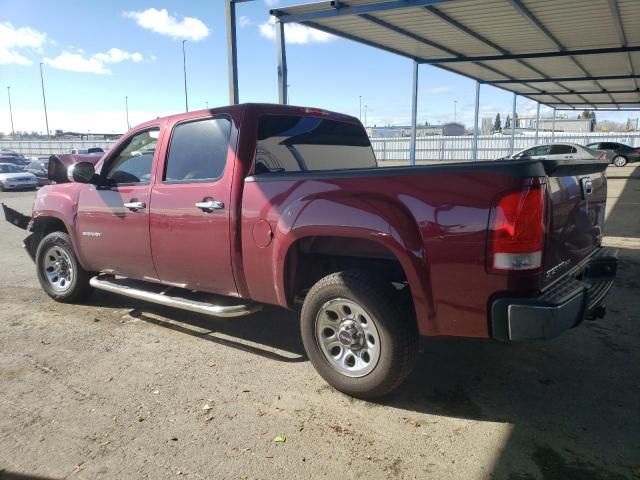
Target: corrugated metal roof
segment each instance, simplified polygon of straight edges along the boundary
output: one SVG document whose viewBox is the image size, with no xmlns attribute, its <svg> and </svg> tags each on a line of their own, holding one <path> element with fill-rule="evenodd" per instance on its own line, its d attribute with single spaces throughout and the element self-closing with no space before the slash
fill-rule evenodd
<svg viewBox="0 0 640 480">
<path fill-rule="evenodd" d="M 559 108 L 622 109 L 640 109 L 640 0 L 336 0 L 275 9 L 270 12 L 283 22 L 295 22 L 411 58 L 420 63 L 431 64 Z"/>
</svg>

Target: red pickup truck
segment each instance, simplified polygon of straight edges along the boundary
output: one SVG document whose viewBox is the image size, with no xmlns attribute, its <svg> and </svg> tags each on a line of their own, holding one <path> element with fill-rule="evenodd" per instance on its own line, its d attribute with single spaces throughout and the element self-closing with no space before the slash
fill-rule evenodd
<svg viewBox="0 0 640 480">
<path fill-rule="evenodd" d="M 266 303 L 300 311 L 301 334 L 308 357 L 322 377 L 338 390 L 368 399 L 391 391 L 408 375 L 415 359 L 420 336 L 463 336 L 507 341 L 551 338 L 585 320 L 604 315 L 603 300 L 616 277 L 617 253 L 601 246 L 606 197 L 606 161 L 546 160 L 515 160 L 385 168 L 377 163 L 364 127 L 353 117 L 316 109 L 274 105 L 247 104 L 158 118 L 132 129 L 98 162 L 70 162 L 64 157 L 51 157 L 49 177 L 57 183 L 40 189 L 31 218 L 5 207 L 6 218 L 32 232 L 24 244 L 37 265 L 37 276 L 44 290 L 57 302 L 82 301 L 95 288 L 195 312 L 231 317 L 250 314 Z"/>
</svg>

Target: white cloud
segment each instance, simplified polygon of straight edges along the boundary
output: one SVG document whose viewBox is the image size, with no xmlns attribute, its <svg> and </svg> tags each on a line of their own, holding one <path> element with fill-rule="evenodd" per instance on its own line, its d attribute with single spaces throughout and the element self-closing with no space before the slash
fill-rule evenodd
<svg viewBox="0 0 640 480">
<path fill-rule="evenodd" d="M 272 7 L 278 5 L 280 2 L 280 0 L 264 0 L 264 2 L 267 6 Z"/>
<path fill-rule="evenodd" d="M 249 18 L 246 16 L 240 16 L 239 21 L 239 25 L 242 29 L 243 28 L 249 25 L 252 25 L 253 23 L 250 18 Z"/>
<path fill-rule="evenodd" d="M 122 13 L 125 17 L 134 19 L 138 25 L 144 28 L 160 34 L 169 36 L 175 39 L 184 39 L 194 41 L 198 41 L 206 38 L 209 34 L 209 28 L 199 19 L 195 17 L 185 17 L 180 20 L 170 15 L 166 9 L 149 8 L 143 11 L 137 12 L 132 11 Z"/>
<path fill-rule="evenodd" d="M 45 58 L 43 62 L 54 68 L 64 70 L 78 72 L 100 74 L 107 75 L 111 74 L 111 70 L 104 65 L 109 64 L 113 64 L 128 61 L 136 63 L 143 61 L 144 57 L 141 53 L 135 52 L 131 53 L 117 48 L 112 48 L 106 52 L 98 53 L 86 58 L 81 50 L 74 52 L 64 51 L 55 58 Z"/>
<path fill-rule="evenodd" d="M 29 50 L 40 51 L 46 40 L 46 34 L 35 30 L 29 27 L 15 27 L 9 22 L 0 23 L 0 64 L 10 64 L 29 65 L 33 63 L 30 59 L 25 56 L 23 50 Z"/>
<path fill-rule="evenodd" d="M 449 86 L 439 86 L 435 87 L 427 88 L 425 91 L 426 94 L 441 94 L 450 92 L 453 89 Z"/>
<path fill-rule="evenodd" d="M 325 43 L 336 39 L 336 37 L 330 34 L 298 24 L 292 23 L 287 23 L 285 26 L 285 39 L 287 43 L 296 44 L 321 43 Z M 270 20 L 259 25 L 260 34 L 264 37 L 272 40 L 275 39 L 275 18 L 271 16 Z"/>
</svg>

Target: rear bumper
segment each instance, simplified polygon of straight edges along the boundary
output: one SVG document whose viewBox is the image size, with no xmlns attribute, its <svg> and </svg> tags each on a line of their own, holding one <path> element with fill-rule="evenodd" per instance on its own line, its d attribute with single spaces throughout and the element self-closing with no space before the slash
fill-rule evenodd
<svg viewBox="0 0 640 480">
<path fill-rule="evenodd" d="M 544 339 L 556 337 L 565 331 L 578 325 L 586 318 L 598 318 L 605 314 L 604 300 L 614 281 L 618 264 L 617 250 L 609 248 L 602 248 L 592 256 L 577 277 L 567 277 L 536 297 L 513 297 L 507 296 L 494 299 L 490 305 L 490 318 L 492 338 L 509 341 Z"/>
</svg>

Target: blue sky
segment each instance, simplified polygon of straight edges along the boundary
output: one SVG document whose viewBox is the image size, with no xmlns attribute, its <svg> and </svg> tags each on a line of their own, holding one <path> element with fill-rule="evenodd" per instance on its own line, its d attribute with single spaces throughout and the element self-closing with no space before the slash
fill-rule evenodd
<svg viewBox="0 0 640 480">
<path fill-rule="evenodd" d="M 128 95 L 131 125 L 159 116 L 184 111 L 181 39 L 186 38 L 189 102 L 190 110 L 228 104 L 226 41 L 224 0 L 192 1 L 69 1 L 0 0 L 0 84 L 3 88 L 0 104 L 0 131 L 10 131 L 6 86 L 10 86 L 16 130 L 45 130 L 38 63 L 43 61 L 50 129 L 120 132 L 125 130 L 124 98 Z M 409 60 L 345 40 L 330 38 L 298 27 L 296 31 L 288 32 L 288 60 L 291 103 L 335 110 L 359 116 L 359 95 L 367 106 L 368 125 L 405 124 L 409 121 L 412 65 Z M 268 10 L 274 5 L 291 5 L 302 1 L 255 0 L 237 5 L 240 101 L 277 102 L 275 47 L 270 31 Z M 454 104 L 457 100 L 457 119 L 470 127 L 473 115 L 474 82 L 426 65 L 420 68 L 419 122 L 435 123 L 453 120 Z M 511 94 L 483 85 L 481 100 L 481 118 L 500 112 L 503 118 L 511 111 Z M 534 114 L 535 103 L 521 98 L 518 108 L 519 115 Z M 597 117 L 625 121 L 627 114 L 601 114 Z"/>
</svg>

